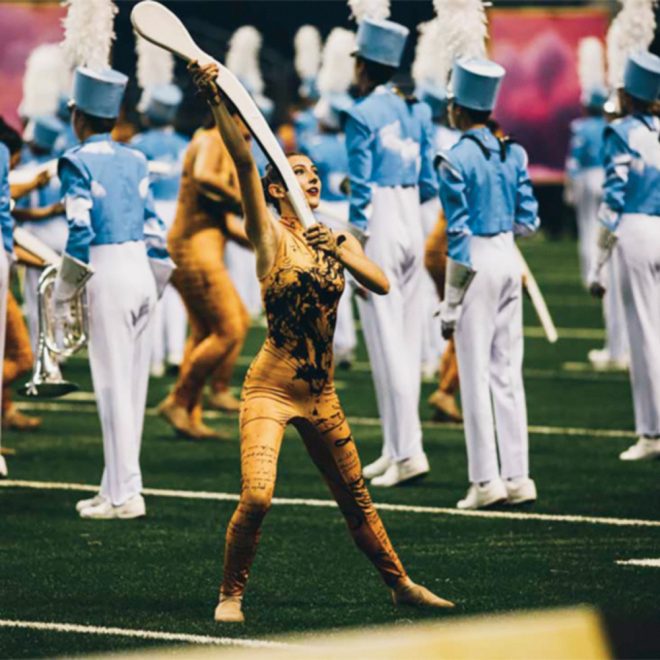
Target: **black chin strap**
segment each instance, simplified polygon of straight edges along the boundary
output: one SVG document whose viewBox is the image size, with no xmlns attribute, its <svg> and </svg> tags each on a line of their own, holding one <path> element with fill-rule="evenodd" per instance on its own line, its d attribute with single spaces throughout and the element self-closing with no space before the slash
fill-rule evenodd
<svg viewBox="0 0 660 660">
<path fill-rule="evenodd" d="M 477 136 L 473 134 L 463 134 L 461 139 L 469 140 L 475 143 L 479 148 L 486 159 L 486 160 L 490 160 L 491 156 L 491 152 Z M 499 148 L 499 153 L 501 162 L 505 162 L 506 160 L 508 150 L 508 146 L 514 142 L 510 137 L 499 138 L 494 136 L 498 142 Z"/>
</svg>

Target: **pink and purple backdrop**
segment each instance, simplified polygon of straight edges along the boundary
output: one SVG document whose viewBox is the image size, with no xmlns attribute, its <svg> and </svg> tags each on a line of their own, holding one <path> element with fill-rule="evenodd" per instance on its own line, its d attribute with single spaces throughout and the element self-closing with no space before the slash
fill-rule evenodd
<svg viewBox="0 0 660 660">
<path fill-rule="evenodd" d="M 7 4 L 0 4 L 0 90 L 0 114 L 10 123 L 18 128 L 20 124 L 17 112 L 22 96 L 22 80 L 25 70 L 26 61 L 31 51 L 40 44 L 60 42 L 64 33 L 60 22 L 66 11 L 56 2 L 44 2 L 37 6 L 17 3 Z"/>
<path fill-rule="evenodd" d="M 490 36 L 490 56 L 507 70 L 494 115 L 507 133 L 511 135 L 529 151 L 532 176 L 536 182 L 561 180 L 569 137 L 569 125 L 571 120 L 580 115 L 580 88 L 577 73 L 577 46 L 581 38 L 590 35 L 604 38 L 609 21 L 608 11 L 596 9 L 536 8 L 532 9 L 494 9 L 489 12 Z"/>
</svg>

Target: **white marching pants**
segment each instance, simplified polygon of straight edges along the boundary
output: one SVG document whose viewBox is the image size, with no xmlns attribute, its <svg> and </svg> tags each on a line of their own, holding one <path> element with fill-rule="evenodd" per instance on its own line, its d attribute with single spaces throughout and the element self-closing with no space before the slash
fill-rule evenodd
<svg viewBox="0 0 660 660">
<path fill-rule="evenodd" d="M 423 326 L 422 331 L 422 363 L 424 370 L 428 369 L 434 372 L 438 369 L 439 363 L 447 342 L 442 338 L 440 318 L 437 314 L 440 304 L 440 300 L 435 283 L 424 267 L 421 278 L 422 295 L 424 311 L 422 319 Z M 434 198 L 421 205 L 421 212 L 424 242 L 436 226 L 441 209 L 439 199 Z"/>
<path fill-rule="evenodd" d="M 161 298 L 157 303 L 154 312 L 152 324 L 152 338 L 151 365 L 157 369 L 167 363 L 179 366 L 182 362 L 187 334 L 187 313 L 183 302 L 179 294 L 172 284 L 167 284 Z M 155 201 L 155 208 L 157 213 L 169 230 L 173 222 L 177 205 L 177 201 Z"/>
<path fill-rule="evenodd" d="M 382 423 L 384 440 L 383 455 L 397 461 L 415 457 L 423 453 L 419 406 L 421 382 L 421 357 L 422 325 L 419 321 L 424 308 L 421 287 L 423 242 L 418 189 L 414 187 L 379 188 L 375 186 L 372 197 L 372 212 L 369 224 L 369 236 L 365 248 L 366 255 L 383 269 L 390 281 L 390 293 L 384 297 L 370 293 L 366 302 L 359 299 L 358 304 L 373 375 L 378 407 Z"/>
<path fill-rule="evenodd" d="M 148 383 L 151 336 L 150 324 L 156 301 L 156 284 L 147 260 L 145 244 L 141 241 L 109 245 L 91 246 L 90 262 L 95 271 L 87 286 L 89 313 L 89 355 L 92 378 L 102 429 L 105 465 L 100 492 L 117 507 L 142 491 L 142 479 L 139 461 Z"/>
<path fill-rule="evenodd" d="M 621 289 L 630 344 L 630 371 L 633 395 L 636 431 L 638 435 L 660 436 L 660 216 L 649 216 L 638 214 L 623 214 L 617 233 L 619 238 L 615 249 L 620 257 L 621 273 Z"/>
<path fill-rule="evenodd" d="M 58 217 L 47 221 L 39 222 L 25 222 L 22 226 L 58 254 L 62 254 L 66 246 L 68 235 L 68 225 L 65 217 Z M 38 268 L 26 267 L 25 272 L 23 296 L 24 295 L 26 318 L 33 352 L 36 353 L 38 346 L 38 301 L 37 292 L 38 282 L 43 270 Z"/>
<path fill-rule="evenodd" d="M 611 360 L 622 361 L 629 358 L 629 348 L 628 335 L 626 327 L 626 319 L 621 290 L 621 263 L 619 251 L 614 250 L 605 267 L 606 271 L 606 292 L 603 298 L 603 312 L 605 324 L 605 332 L 606 336 L 605 347 L 609 354 Z"/>
<path fill-rule="evenodd" d="M 262 311 L 261 287 L 256 272 L 256 256 L 254 252 L 240 245 L 234 241 L 228 241 L 225 247 L 225 264 L 236 288 L 251 317 L 258 317 Z"/>
<path fill-rule="evenodd" d="M 598 211 L 602 198 L 602 189 L 604 181 L 604 169 L 596 167 L 583 170 L 575 177 L 574 186 L 575 204 L 581 276 L 584 286 L 588 287 L 588 278 L 592 264 L 597 255 L 598 219 Z"/>
<path fill-rule="evenodd" d="M 468 461 L 469 480 L 473 483 L 486 482 L 501 477 L 505 479 L 527 476 L 529 471 L 528 460 L 528 437 L 526 403 L 522 373 L 523 350 L 522 299 L 521 272 L 512 233 L 506 233 L 491 237 L 470 237 L 470 248 L 472 264 L 477 273 L 465 296 L 462 312 L 455 333 Z"/>
<path fill-rule="evenodd" d="M 0 248 L 0 366 L 2 367 L 4 360 L 7 308 L 7 300 L 9 284 L 9 260 L 4 249 Z M 2 390 L 2 369 L 0 368 L 0 402 L 1 404 Z M 2 446 L 1 437 L 1 424 L 0 427 L 0 446 Z"/>
</svg>

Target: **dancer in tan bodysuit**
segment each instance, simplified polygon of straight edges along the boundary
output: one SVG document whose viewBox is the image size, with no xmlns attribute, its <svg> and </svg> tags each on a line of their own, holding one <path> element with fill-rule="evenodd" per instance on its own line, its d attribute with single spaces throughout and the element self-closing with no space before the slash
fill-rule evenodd
<svg viewBox="0 0 660 660">
<path fill-rule="evenodd" d="M 245 378 L 240 420 L 242 489 L 240 500 L 227 529 L 223 580 L 215 616 L 218 622 L 243 622 L 242 598 L 256 550 L 263 518 L 269 509 L 275 485 L 277 461 L 285 428 L 290 423 L 299 431 L 314 463 L 320 470 L 345 519 L 356 544 L 372 562 L 391 591 L 395 602 L 449 608 L 451 604 L 411 581 L 394 550 L 365 485 L 358 453 L 334 386 L 332 343 L 338 302 L 344 287 L 344 268 L 348 269 L 361 285 L 377 294 L 386 294 L 390 285 L 382 270 L 367 258 L 357 240 L 347 233 L 335 233 L 319 224 L 305 231 L 287 199 L 284 186 L 273 169 L 267 172 L 264 186 L 271 202 L 279 208 L 280 221 L 272 217 L 250 149 L 232 120 L 216 86 L 217 67 L 212 64 L 202 68 L 191 64 L 196 83 L 209 101 L 217 124 L 235 164 L 241 189 L 247 234 L 257 254 L 257 266 L 268 323 L 268 337 Z M 316 167 L 306 156 L 294 155 L 288 159 L 312 209 L 320 200 L 320 183 Z"/>
<path fill-rule="evenodd" d="M 184 301 L 189 316 L 190 333 L 178 379 L 172 392 L 160 406 L 160 412 L 180 434 L 193 438 L 223 437 L 201 422 L 201 398 L 204 385 L 210 379 L 212 390 L 212 405 L 227 410 L 238 410 L 239 404 L 229 392 L 229 381 L 249 327 L 249 316 L 224 265 L 224 248 L 227 240 L 232 239 L 248 245 L 241 223 L 233 214 L 240 209 L 240 193 L 233 163 L 216 129 L 203 129 L 195 135 L 185 155 L 176 217 L 168 236 L 169 251 L 177 267 L 172 281 Z M 247 133 L 244 125 L 240 130 Z"/>
</svg>

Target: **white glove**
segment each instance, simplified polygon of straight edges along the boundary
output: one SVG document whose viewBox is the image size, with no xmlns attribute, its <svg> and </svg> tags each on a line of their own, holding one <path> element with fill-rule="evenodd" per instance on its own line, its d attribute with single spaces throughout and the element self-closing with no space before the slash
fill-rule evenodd
<svg viewBox="0 0 660 660">
<path fill-rule="evenodd" d="M 446 299 L 440 303 L 440 311 L 441 329 L 442 335 L 445 340 L 451 339 L 455 331 L 456 326 L 462 310 L 462 305 L 451 304 Z"/>
<path fill-rule="evenodd" d="M 163 259 L 149 258 L 149 264 L 156 283 L 156 287 L 158 300 L 160 300 L 171 277 L 176 267 L 173 261 L 169 258 Z"/>
<path fill-rule="evenodd" d="M 598 298 L 602 298 L 606 292 L 606 288 L 604 284 L 604 275 L 603 270 L 605 265 L 611 256 L 612 251 L 617 241 L 617 236 L 603 225 L 599 225 L 599 230 L 597 242 L 597 248 L 596 257 L 592 263 L 588 277 L 588 285 L 591 295 Z"/>
<path fill-rule="evenodd" d="M 454 260 L 448 256 L 447 262 L 445 284 L 444 299 L 441 304 L 440 312 L 443 338 L 449 339 L 453 334 L 457 324 L 462 308 L 463 299 L 476 273 L 472 268 Z"/>
<path fill-rule="evenodd" d="M 59 266 L 53 292 L 54 303 L 68 301 L 75 297 L 84 287 L 95 271 L 88 265 L 64 253 Z"/>
</svg>

